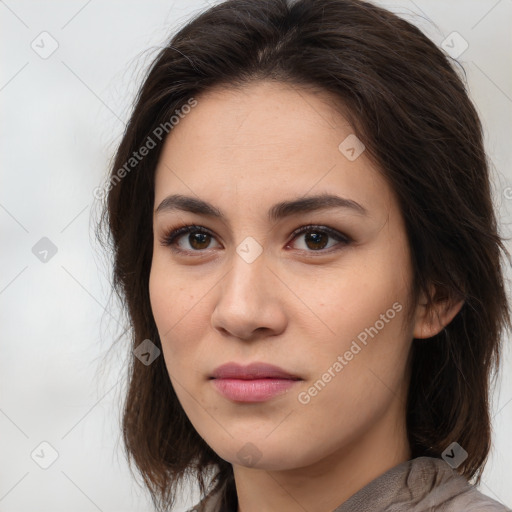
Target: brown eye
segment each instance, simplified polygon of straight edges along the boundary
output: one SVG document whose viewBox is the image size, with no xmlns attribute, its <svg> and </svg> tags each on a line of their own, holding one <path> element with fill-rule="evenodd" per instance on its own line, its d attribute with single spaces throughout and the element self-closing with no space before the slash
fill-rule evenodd
<svg viewBox="0 0 512 512">
<path fill-rule="evenodd" d="M 178 252 L 200 252 L 210 248 L 212 241 L 215 240 L 214 236 L 206 229 L 199 226 L 188 225 L 171 231 L 163 236 L 161 240 L 162 245 L 171 247 L 174 250 Z"/>
<path fill-rule="evenodd" d="M 293 244 L 300 250 L 311 252 L 321 252 L 337 245 L 347 245 L 351 242 L 350 238 L 335 230 L 326 226 L 320 227 L 310 225 L 301 227 L 293 233 L 294 237 L 293 240 L 303 240 L 303 244 Z M 329 239 L 332 239 L 332 243 L 329 245 Z"/>
</svg>

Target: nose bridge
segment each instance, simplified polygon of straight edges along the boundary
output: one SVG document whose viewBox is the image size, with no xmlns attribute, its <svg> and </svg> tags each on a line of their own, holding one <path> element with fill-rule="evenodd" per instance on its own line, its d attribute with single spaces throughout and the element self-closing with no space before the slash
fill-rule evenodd
<svg viewBox="0 0 512 512">
<path fill-rule="evenodd" d="M 272 282 L 274 278 L 271 271 L 267 268 L 268 262 L 263 251 L 253 259 L 254 254 L 249 244 L 249 251 L 239 253 L 239 249 L 248 249 L 241 244 L 237 249 L 237 253 L 232 255 L 231 268 L 224 277 L 212 316 L 212 324 L 214 328 L 227 332 L 236 337 L 247 339 L 251 338 L 256 330 L 264 328 L 274 333 L 281 332 L 284 328 L 286 319 L 284 313 L 280 308 L 275 296 L 277 288 Z M 251 258 L 247 258 L 247 254 L 251 254 Z"/>
<path fill-rule="evenodd" d="M 259 254 L 256 254 L 256 248 L 249 242 L 242 242 L 237 248 L 231 263 L 231 269 L 226 276 L 226 281 L 223 293 L 223 297 L 228 297 L 235 301 L 240 302 L 240 306 L 245 305 L 249 307 L 252 304 L 261 300 L 265 300 L 266 286 L 268 283 L 268 272 L 266 257 L 262 250 Z"/>
</svg>

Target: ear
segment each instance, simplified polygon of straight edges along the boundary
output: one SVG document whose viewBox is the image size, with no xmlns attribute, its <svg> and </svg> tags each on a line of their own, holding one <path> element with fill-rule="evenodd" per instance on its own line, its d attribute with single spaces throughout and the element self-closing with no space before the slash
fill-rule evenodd
<svg viewBox="0 0 512 512">
<path fill-rule="evenodd" d="M 416 310 L 416 314 L 413 334 L 413 338 L 424 339 L 434 336 L 443 330 L 453 319 L 463 306 L 464 300 L 456 301 L 445 296 L 441 299 L 435 300 L 435 288 L 431 285 L 430 292 L 432 297 L 434 297 L 434 303 L 430 311 L 427 311 L 427 298 L 424 292 L 421 295 Z"/>
</svg>

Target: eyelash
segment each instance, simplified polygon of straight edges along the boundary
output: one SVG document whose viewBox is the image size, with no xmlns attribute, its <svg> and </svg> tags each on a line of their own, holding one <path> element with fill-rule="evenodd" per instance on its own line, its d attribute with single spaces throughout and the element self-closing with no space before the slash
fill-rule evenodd
<svg viewBox="0 0 512 512">
<path fill-rule="evenodd" d="M 170 247 L 174 252 L 187 254 L 194 253 L 201 253 L 207 251 L 208 249 L 190 251 L 177 248 L 176 242 L 182 235 L 193 233 L 200 233 L 216 237 L 211 231 L 201 226 L 193 225 L 187 225 L 167 231 L 160 239 L 160 245 Z M 327 226 L 311 225 L 306 225 L 295 230 L 291 235 L 293 240 L 302 234 L 312 232 L 324 234 L 329 236 L 342 243 L 343 247 L 354 241 L 349 237 Z M 332 253 L 337 244 L 327 249 L 301 251 L 311 253 L 318 253 L 323 254 Z"/>
</svg>

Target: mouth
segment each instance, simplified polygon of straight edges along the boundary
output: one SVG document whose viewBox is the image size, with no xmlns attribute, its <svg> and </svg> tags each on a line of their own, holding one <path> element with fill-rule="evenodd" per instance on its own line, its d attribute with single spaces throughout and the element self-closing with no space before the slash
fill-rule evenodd
<svg viewBox="0 0 512 512">
<path fill-rule="evenodd" d="M 253 363 L 247 366 L 243 366 L 235 363 L 227 363 L 217 368 L 209 378 L 217 390 L 226 398 L 235 402 L 263 402 L 283 393 L 284 393 L 296 384 L 303 379 L 296 375 L 286 371 L 277 366 L 265 363 Z"/>
</svg>

